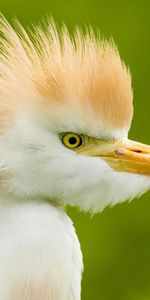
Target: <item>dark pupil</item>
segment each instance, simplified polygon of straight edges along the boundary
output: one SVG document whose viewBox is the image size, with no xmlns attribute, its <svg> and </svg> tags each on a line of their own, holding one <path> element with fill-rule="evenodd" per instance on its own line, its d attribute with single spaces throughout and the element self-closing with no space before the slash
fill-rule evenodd
<svg viewBox="0 0 150 300">
<path fill-rule="evenodd" d="M 77 141 L 75 137 L 70 137 L 69 139 L 69 143 L 72 145 L 76 144 Z"/>
</svg>

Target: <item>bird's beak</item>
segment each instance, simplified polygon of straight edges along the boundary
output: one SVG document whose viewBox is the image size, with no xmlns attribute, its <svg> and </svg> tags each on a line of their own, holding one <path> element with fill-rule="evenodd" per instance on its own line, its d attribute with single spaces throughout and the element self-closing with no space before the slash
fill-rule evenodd
<svg viewBox="0 0 150 300">
<path fill-rule="evenodd" d="M 107 141 L 95 139 L 92 139 L 89 143 L 79 150 L 81 154 L 98 157 L 104 159 L 115 171 L 126 172 L 136 173 L 137 174 L 150 175 L 150 146 L 127 139 L 124 138 L 122 139 L 111 141 Z"/>
</svg>

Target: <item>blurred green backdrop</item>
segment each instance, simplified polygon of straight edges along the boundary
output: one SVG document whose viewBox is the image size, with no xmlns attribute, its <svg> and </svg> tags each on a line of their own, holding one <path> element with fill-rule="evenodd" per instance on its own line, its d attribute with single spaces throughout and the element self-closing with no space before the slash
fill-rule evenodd
<svg viewBox="0 0 150 300">
<path fill-rule="evenodd" d="M 82 285 L 82 300 L 150 300 L 150 193 L 147 194 L 129 204 L 127 203 L 112 208 L 108 208 L 100 214 L 93 217 L 81 213 L 74 209 L 67 209 L 74 222 L 81 244 L 84 256 L 84 262 L 85 266 Z M 42 16 L 52 15 L 59 25 L 64 21 L 71 30 L 77 24 L 81 25 L 90 24 L 95 28 L 99 28 L 102 34 L 107 37 L 113 36 L 114 39 L 120 51 L 122 57 L 131 69 L 133 78 L 135 113 L 129 137 L 150 144 L 150 128 L 149 124 L 150 116 L 150 22 L 150 1 L 126 0 L 89 0 L 91 1 L 81 0 L 72 1 L 66 0 L 0 0 L 0 10 L 10 21 L 14 15 L 25 25 L 29 25 L 32 22 L 38 22 Z"/>
</svg>

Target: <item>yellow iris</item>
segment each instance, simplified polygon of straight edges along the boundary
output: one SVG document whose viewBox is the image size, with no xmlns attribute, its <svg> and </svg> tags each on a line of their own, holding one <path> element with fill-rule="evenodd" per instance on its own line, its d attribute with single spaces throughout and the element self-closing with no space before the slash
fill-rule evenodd
<svg viewBox="0 0 150 300">
<path fill-rule="evenodd" d="M 64 135 L 63 133 L 62 140 L 63 144 L 68 148 L 73 149 L 75 149 L 81 146 L 83 141 L 82 138 L 79 134 L 73 133 L 65 133 Z"/>
</svg>

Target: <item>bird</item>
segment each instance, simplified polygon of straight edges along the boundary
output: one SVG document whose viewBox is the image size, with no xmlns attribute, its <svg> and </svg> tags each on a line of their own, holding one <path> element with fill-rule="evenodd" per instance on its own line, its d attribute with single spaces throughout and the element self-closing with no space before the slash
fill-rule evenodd
<svg viewBox="0 0 150 300">
<path fill-rule="evenodd" d="M 81 300 L 81 284 L 83 269 L 83 261 L 81 248 L 74 226 L 65 209 L 68 205 L 77 207 L 84 212 L 88 211 L 92 214 L 102 211 L 105 207 L 114 205 L 141 195 L 150 189 L 150 146 L 127 139 L 131 124 L 133 113 L 133 94 L 130 70 L 122 60 L 113 40 L 106 40 L 89 27 L 84 31 L 78 27 L 71 34 L 65 25 L 58 27 L 51 17 L 40 24 L 34 25 L 29 29 L 25 29 L 16 19 L 12 26 L 1 14 L 0 19 L 0 300 Z"/>
</svg>

